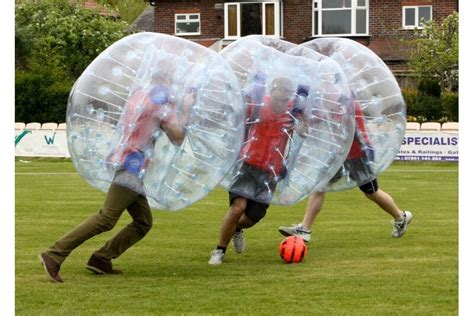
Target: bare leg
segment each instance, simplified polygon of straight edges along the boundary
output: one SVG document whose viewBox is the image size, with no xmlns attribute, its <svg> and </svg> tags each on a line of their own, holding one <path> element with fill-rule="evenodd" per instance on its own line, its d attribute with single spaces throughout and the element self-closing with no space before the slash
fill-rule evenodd
<svg viewBox="0 0 474 316">
<path fill-rule="evenodd" d="M 367 198 L 374 202 L 381 208 L 386 212 L 392 216 L 396 221 L 404 219 L 403 218 L 403 214 L 396 204 L 393 199 L 389 194 L 385 192 L 380 189 L 378 189 L 375 193 L 369 194 L 365 194 Z"/>
<path fill-rule="evenodd" d="M 233 202 L 225 216 L 223 220 L 221 225 L 219 241 L 218 246 L 223 247 L 227 247 L 235 231 L 240 218 L 243 216 L 247 205 L 247 200 L 244 198 L 238 197 L 233 200 Z"/>
<path fill-rule="evenodd" d="M 313 192 L 309 197 L 302 225 L 304 229 L 311 230 L 311 228 L 313 224 L 315 219 L 319 213 L 321 209 L 324 202 L 325 194 L 324 192 Z"/>
</svg>

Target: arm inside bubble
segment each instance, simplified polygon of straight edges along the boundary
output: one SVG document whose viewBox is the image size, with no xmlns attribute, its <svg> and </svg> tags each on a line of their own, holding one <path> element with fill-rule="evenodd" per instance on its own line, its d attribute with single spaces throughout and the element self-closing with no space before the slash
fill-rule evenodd
<svg viewBox="0 0 474 316">
<path fill-rule="evenodd" d="M 161 127 L 168 137 L 173 144 L 177 145 L 181 145 L 185 137 L 186 133 L 186 126 L 188 123 L 191 115 L 192 109 L 196 101 L 196 95 L 194 91 L 192 91 L 184 97 L 181 115 L 177 119 L 175 113 L 167 120 L 163 120 L 161 123 Z"/>
</svg>

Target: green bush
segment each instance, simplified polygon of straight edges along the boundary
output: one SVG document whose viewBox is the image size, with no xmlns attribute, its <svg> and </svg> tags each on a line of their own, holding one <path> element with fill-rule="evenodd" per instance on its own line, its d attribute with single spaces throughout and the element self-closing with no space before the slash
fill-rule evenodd
<svg viewBox="0 0 474 316">
<path fill-rule="evenodd" d="M 74 82 L 61 78 L 60 73 L 50 67 L 42 66 L 37 66 L 32 71 L 22 72 L 17 72 L 15 80 L 15 102 L 16 106 L 15 111 L 15 120 L 25 122 L 65 122 L 68 96 Z"/>
<path fill-rule="evenodd" d="M 65 0 L 45 0 L 37 3 L 20 4 L 15 7 L 16 32 L 21 34 L 26 33 L 35 38 L 31 45 L 35 48 L 28 57 L 30 61 L 43 64 L 48 63 L 52 56 L 58 60 L 60 66 L 74 78 L 78 77 L 91 61 L 102 51 L 114 42 L 126 35 L 128 24 L 122 21 L 118 22 L 102 16 L 96 12 L 85 9 L 81 6 L 72 4 Z"/>
<path fill-rule="evenodd" d="M 438 80 L 436 80 L 429 78 L 425 78 L 421 79 L 418 85 L 418 89 L 421 94 L 437 97 L 439 98 L 441 95 L 441 88 Z"/>
<path fill-rule="evenodd" d="M 441 101 L 441 98 L 421 93 L 416 90 L 412 89 L 404 89 L 402 92 L 406 103 L 407 109 L 407 116 L 409 121 L 416 121 L 420 122 L 431 121 L 438 121 L 443 120 L 444 113 L 443 108 Z"/>
<path fill-rule="evenodd" d="M 458 94 L 453 92 L 444 92 L 441 97 L 441 101 L 444 112 L 446 117 L 448 121 L 453 121 L 457 122 L 459 120 L 458 111 Z"/>
<path fill-rule="evenodd" d="M 128 24 L 102 16 L 95 12 L 85 9 L 80 5 L 73 4 L 66 0 L 41 0 L 43 1 L 22 3 L 15 6 L 15 43 L 16 71 L 15 86 L 16 90 L 15 113 L 17 121 L 32 122 L 32 121 L 45 122 L 49 121 L 58 122 L 65 122 L 68 96 L 74 82 L 97 55 L 113 43 L 127 34 Z"/>
</svg>

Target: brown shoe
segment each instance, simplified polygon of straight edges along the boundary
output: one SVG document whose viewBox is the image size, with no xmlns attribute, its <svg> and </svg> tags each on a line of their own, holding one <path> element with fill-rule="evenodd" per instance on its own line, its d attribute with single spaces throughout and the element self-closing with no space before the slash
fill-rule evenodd
<svg viewBox="0 0 474 316">
<path fill-rule="evenodd" d="M 112 268 L 112 265 L 110 260 L 103 259 L 94 254 L 93 254 L 88 261 L 87 264 L 86 268 L 91 271 L 97 274 L 121 274 L 122 272 L 121 270 L 117 270 Z"/>
<path fill-rule="evenodd" d="M 44 252 L 39 255 L 39 258 L 43 266 L 45 271 L 51 279 L 53 281 L 58 283 L 62 283 L 63 281 L 59 274 L 60 266 L 61 265 L 57 263 L 53 260 Z"/>
</svg>

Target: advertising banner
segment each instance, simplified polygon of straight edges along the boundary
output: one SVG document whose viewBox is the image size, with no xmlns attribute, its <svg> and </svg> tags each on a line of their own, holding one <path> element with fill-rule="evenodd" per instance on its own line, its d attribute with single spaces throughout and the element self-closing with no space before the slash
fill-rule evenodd
<svg viewBox="0 0 474 316">
<path fill-rule="evenodd" d="M 412 133 L 406 132 L 402 145 L 395 160 L 430 161 L 459 161 L 458 152 L 458 133 L 436 132 L 424 132 Z"/>
<path fill-rule="evenodd" d="M 452 161 L 456 162 L 459 160 L 458 153 L 458 133 L 434 132 L 407 132 L 402 143 L 401 147 L 395 160 L 402 161 Z M 15 156 L 38 157 L 58 157 L 69 158 L 70 156 L 67 145 L 67 138 L 66 131 L 62 130 L 57 131 L 53 130 L 16 130 L 15 137 Z"/>
<path fill-rule="evenodd" d="M 70 156 L 68 149 L 66 131 L 60 130 L 61 131 L 49 130 L 15 130 L 15 156 L 36 157 L 58 157 L 69 158 Z"/>
</svg>

